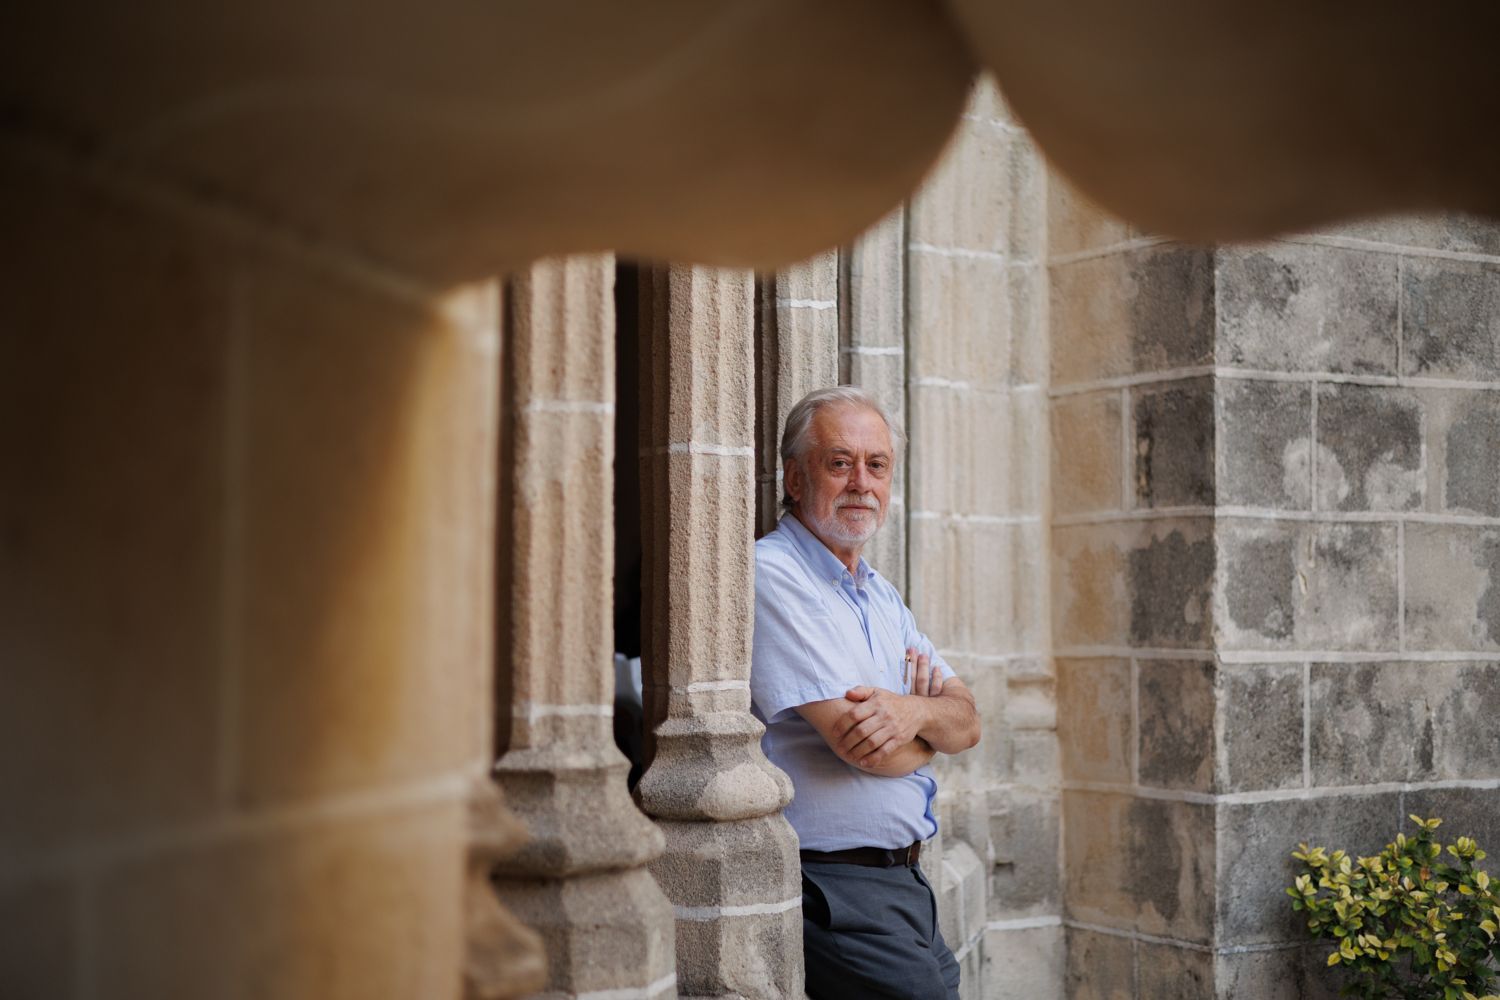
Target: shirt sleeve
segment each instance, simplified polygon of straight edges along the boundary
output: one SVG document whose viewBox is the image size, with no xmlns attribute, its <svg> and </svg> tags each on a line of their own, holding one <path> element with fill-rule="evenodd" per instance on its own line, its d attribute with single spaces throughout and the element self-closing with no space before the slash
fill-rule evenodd
<svg viewBox="0 0 1500 1000">
<path fill-rule="evenodd" d="M 928 655 L 931 665 L 939 669 L 944 680 L 954 677 L 955 672 L 938 653 L 935 646 L 926 635 L 918 630 L 913 613 L 902 603 L 902 622 L 903 642 L 906 647 L 917 649 L 919 653 Z"/>
<path fill-rule="evenodd" d="M 851 688 L 863 682 L 843 649 L 844 643 L 829 608 L 802 571 L 778 558 L 757 558 L 755 582 L 755 620 L 750 684 L 752 699 L 767 723 L 779 721 L 800 705 L 842 697 Z"/>
</svg>

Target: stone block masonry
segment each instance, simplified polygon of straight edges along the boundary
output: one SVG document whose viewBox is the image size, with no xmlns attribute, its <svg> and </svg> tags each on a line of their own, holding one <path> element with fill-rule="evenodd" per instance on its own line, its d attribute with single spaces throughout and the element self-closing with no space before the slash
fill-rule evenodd
<svg viewBox="0 0 1500 1000">
<path fill-rule="evenodd" d="M 1331 981 L 1284 904 L 1290 849 L 1304 839 L 1371 853 L 1401 828 L 1409 811 L 1444 816 L 1452 833 L 1494 837 L 1500 808 L 1500 742 L 1489 723 L 1500 705 L 1500 543 L 1497 402 L 1500 397 L 1497 229 L 1462 220 L 1389 220 L 1238 249 L 1175 247 L 1101 218 L 1077 194 L 1058 188 L 1052 197 L 1053 630 L 1064 785 L 1066 976 L 1070 996 L 1322 997 Z"/>
<path fill-rule="evenodd" d="M 980 82 L 946 159 L 911 203 L 905 218 L 906 412 L 911 448 L 907 474 L 909 602 L 919 622 L 975 693 L 985 728 L 981 746 L 958 758 L 940 760 L 940 844 L 945 935 L 965 964 L 966 997 L 1041 998 L 1062 996 L 1061 836 L 1054 680 L 1050 650 L 1045 513 L 1048 472 L 1044 173 L 1040 158 L 990 83 Z M 959 919 L 977 901 L 977 916 Z"/>
</svg>

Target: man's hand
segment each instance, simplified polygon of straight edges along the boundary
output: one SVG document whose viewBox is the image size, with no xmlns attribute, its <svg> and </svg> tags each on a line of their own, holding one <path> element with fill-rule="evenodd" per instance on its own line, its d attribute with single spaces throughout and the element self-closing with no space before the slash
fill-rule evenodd
<svg viewBox="0 0 1500 1000">
<path fill-rule="evenodd" d="M 910 694 L 920 696 L 936 696 L 940 694 L 944 683 L 941 673 L 932 671 L 929 656 L 909 647 L 906 652 L 906 668 L 914 672 L 911 681 Z"/>
<path fill-rule="evenodd" d="M 937 750 L 956 754 L 978 743 L 979 722 L 973 697 L 957 677 L 945 680 L 932 671 L 929 658 L 910 648 L 907 656 L 914 672 L 911 695 L 901 695 L 884 689 L 861 686 L 849 690 L 844 698 L 806 704 L 796 710 L 810 722 L 841 760 L 868 772 L 885 776 L 904 776 L 926 764 Z"/>
<path fill-rule="evenodd" d="M 847 691 L 846 699 L 854 704 L 833 725 L 837 741 L 832 747 L 840 757 L 858 766 L 866 768 L 882 764 L 892 751 L 914 740 L 924 724 L 928 721 L 923 702 L 927 695 L 900 695 L 883 689 L 860 686 Z"/>
</svg>

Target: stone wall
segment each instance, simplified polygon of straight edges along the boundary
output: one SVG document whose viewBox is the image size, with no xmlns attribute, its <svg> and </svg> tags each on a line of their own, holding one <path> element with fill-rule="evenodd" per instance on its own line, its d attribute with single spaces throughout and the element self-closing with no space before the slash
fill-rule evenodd
<svg viewBox="0 0 1500 1000">
<path fill-rule="evenodd" d="M 1059 818 L 1052 673 L 1049 655 L 1045 505 L 1047 483 L 1044 177 L 1039 157 L 990 84 L 979 85 L 959 133 L 940 166 L 910 204 L 907 247 L 908 387 L 909 601 L 919 623 L 976 694 L 984 724 L 983 741 L 975 751 L 940 761 L 941 864 L 948 889 L 943 900 L 946 932 L 975 997 L 1044 997 L 1055 994 L 1062 954 L 1058 868 Z"/>
<path fill-rule="evenodd" d="M 1415 812 L 1445 816 L 1449 830 L 1500 843 L 1500 751 L 1486 721 L 1500 706 L 1489 594 L 1500 462 L 1494 425 L 1500 230 L 1459 220 L 1402 220 L 1355 226 L 1255 247 L 1210 249 L 1168 244 L 1119 225 L 1054 183 L 1051 201 L 1054 615 L 1063 775 L 1070 996 L 1316 997 L 1328 988 L 1320 951 L 1309 956 L 1280 888 L 1290 879 L 1289 849 L 1306 839 L 1373 853 Z"/>
<path fill-rule="evenodd" d="M 0 994 L 9 997 L 503 997 L 544 986 L 555 997 L 587 992 L 796 994 L 800 958 L 792 836 L 777 811 L 788 790 L 759 755 L 746 692 L 749 535 L 777 501 L 776 437 L 787 407 L 807 389 L 842 377 L 879 394 L 911 435 L 891 520 L 869 553 L 978 696 L 986 732 L 978 750 L 941 763 L 941 836 L 926 860 L 969 997 L 1322 997 L 1321 955 L 1301 944 L 1283 896 L 1290 847 L 1304 838 L 1372 851 L 1417 811 L 1500 850 L 1500 582 L 1500 229 L 1457 219 L 1390 220 L 1237 249 L 1174 245 L 1108 219 L 1053 180 L 991 86 L 980 84 L 947 157 L 914 200 L 845 249 L 763 278 L 682 267 L 643 269 L 641 334 L 649 704 L 659 730 L 636 812 L 607 736 L 607 554 L 613 412 L 608 258 L 543 262 L 514 277 L 505 315 L 495 283 L 454 291 L 135 178 L 24 149 L 5 162 L 0 208 L 10 235 L 0 307 L 0 431 L 17 488 L 0 491 L 0 631 L 7 637 L 0 802 L 0 875 Z M 531 841 L 486 780 L 498 751 L 498 773 Z M 490 873 L 501 893 L 548 945 L 495 902 Z"/>
<path fill-rule="evenodd" d="M 786 408 L 809 389 L 838 380 L 864 387 L 878 397 L 910 436 L 885 526 L 866 551 L 869 562 L 906 592 L 919 624 L 976 693 L 986 729 L 981 747 L 956 759 L 939 758 L 941 834 L 923 863 L 937 888 L 944 934 L 963 965 L 965 998 L 1058 996 L 1062 958 L 1057 769 L 1047 611 L 1045 501 L 1047 476 L 1044 184 L 1041 160 L 988 81 L 976 88 L 961 129 L 941 164 L 909 205 L 885 219 L 844 250 L 762 279 L 759 376 L 760 528 L 766 531 L 778 472 L 774 449 Z"/>
<path fill-rule="evenodd" d="M 909 433 L 909 445 L 892 497 L 892 514 L 867 553 L 870 562 L 906 591 L 919 622 L 977 694 L 987 730 L 980 749 L 940 765 L 940 836 L 925 865 L 938 887 L 944 932 L 964 967 L 965 996 L 1047 996 L 1060 980 L 1056 771 L 1045 606 L 1045 535 L 1041 510 L 1046 483 L 1044 274 L 1040 160 L 987 83 L 977 90 L 959 134 L 939 168 L 907 208 L 888 217 L 840 254 L 836 273 L 822 258 L 764 281 L 762 336 L 762 365 L 762 484 L 775 481 L 770 426 L 803 391 L 832 381 L 827 370 L 836 360 L 839 379 L 872 391 Z M 1005 975 L 992 973 L 986 962 L 1004 964 Z"/>
</svg>

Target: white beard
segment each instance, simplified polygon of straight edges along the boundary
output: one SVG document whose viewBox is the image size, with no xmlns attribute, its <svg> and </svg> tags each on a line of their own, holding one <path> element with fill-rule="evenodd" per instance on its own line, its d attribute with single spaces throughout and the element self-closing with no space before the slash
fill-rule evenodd
<svg viewBox="0 0 1500 1000">
<path fill-rule="evenodd" d="M 840 497 L 835 503 L 827 518 L 816 518 L 809 516 L 815 531 L 820 536 L 845 545 L 859 545 L 868 541 L 878 530 L 884 519 L 884 513 L 873 493 L 854 498 Z M 869 515 L 860 517 L 853 523 L 841 521 L 838 515 L 839 510 L 848 507 L 863 507 L 871 510 Z"/>
</svg>

